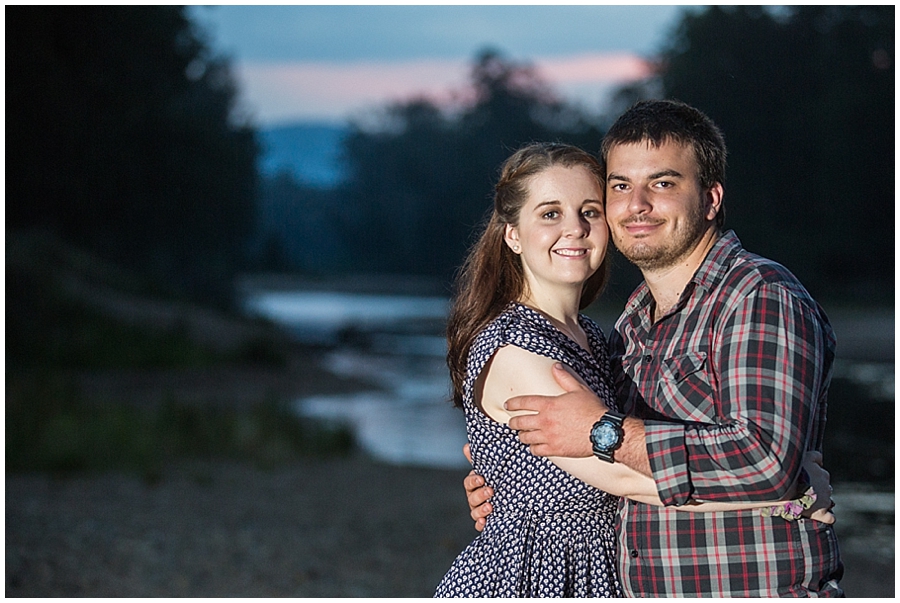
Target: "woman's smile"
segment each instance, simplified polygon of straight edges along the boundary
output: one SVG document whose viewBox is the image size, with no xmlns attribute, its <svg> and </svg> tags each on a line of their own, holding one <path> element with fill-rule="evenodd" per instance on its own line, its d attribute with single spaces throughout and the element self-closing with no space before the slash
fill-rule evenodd
<svg viewBox="0 0 900 603">
<path fill-rule="evenodd" d="M 588 253 L 588 249 L 584 248 L 561 248 L 557 249 L 553 249 L 553 253 L 569 258 L 577 258 L 575 259 L 586 257 Z"/>
</svg>

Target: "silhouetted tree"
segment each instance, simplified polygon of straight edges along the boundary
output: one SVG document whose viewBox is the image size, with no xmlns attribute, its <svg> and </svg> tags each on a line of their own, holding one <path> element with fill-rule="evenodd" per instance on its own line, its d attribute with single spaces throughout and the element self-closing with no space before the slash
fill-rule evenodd
<svg viewBox="0 0 900 603">
<path fill-rule="evenodd" d="M 345 205 L 335 190 L 316 188 L 298 181 L 288 172 L 284 171 L 263 179 L 260 188 L 260 214 L 257 219 L 256 248 L 252 255 L 256 257 L 253 267 L 267 271 L 299 272 L 318 275 L 348 271 L 351 267 L 348 256 L 350 250 L 345 239 L 346 231 L 342 226 L 346 219 L 343 213 Z"/>
<path fill-rule="evenodd" d="M 682 100 L 705 110 L 723 129 L 730 152 L 726 202 L 728 221 L 748 248 L 786 263 L 818 296 L 844 296 L 858 301 L 893 297 L 894 247 L 894 6 L 809 6 L 778 9 L 737 5 L 686 13 L 661 58 L 660 76 L 664 96 Z"/>
<path fill-rule="evenodd" d="M 226 60 L 213 55 L 181 7 L 163 6 L 12 6 L 6 8 L 6 206 L 7 228 L 46 227 L 68 240 L 196 290 L 216 286 L 234 268 L 252 224 L 258 150 L 253 129 L 232 119 L 235 89 Z"/>
<path fill-rule="evenodd" d="M 599 147 L 599 133 L 586 117 L 557 100 L 529 65 L 508 60 L 495 51 L 483 51 L 472 66 L 471 89 L 461 96 L 474 100 L 450 113 L 425 98 L 389 106 L 375 129 L 356 124 L 344 145 L 349 177 L 341 192 L 341 202 L 353 211 L 351 244 L 359 250 L 353 257 L 358 269 L 415 273 L 449 278 L 460 263 L 477 227 L 491 207 L 492 187 L 500 163 L 520 145 L 537 140 L 562 140 L 595 148 Z"/>
</svg>

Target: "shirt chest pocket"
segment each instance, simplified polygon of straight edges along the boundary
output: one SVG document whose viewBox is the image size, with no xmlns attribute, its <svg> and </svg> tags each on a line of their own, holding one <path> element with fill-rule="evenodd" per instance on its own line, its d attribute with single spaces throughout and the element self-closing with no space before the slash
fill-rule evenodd
<svg viewBox="0 0 900 603">
<path fill-rule="evenodd" d="M 663 414 L 671 418 L 686 421 L 706 423 L 717 423 L 717 417 L 714 393 L 706 352 L 690 352 L 683 355 L 663 359 L 660 366 L 656 403 Z"/>
</svg>

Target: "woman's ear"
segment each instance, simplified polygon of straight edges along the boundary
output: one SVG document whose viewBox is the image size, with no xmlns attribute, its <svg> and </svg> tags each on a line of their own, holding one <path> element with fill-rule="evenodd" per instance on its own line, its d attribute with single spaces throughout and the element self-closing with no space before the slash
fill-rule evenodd
<svg viewBox="0 0 900 603">
<path fill-rule="evenodd" d="M 510 224 L 506 224 L 505 228 L 504 237 L 505 242 L 514 253 L 519 254 L 521 250 L 519 243 L 519 235 L 516 227 Z"/>
</svg>

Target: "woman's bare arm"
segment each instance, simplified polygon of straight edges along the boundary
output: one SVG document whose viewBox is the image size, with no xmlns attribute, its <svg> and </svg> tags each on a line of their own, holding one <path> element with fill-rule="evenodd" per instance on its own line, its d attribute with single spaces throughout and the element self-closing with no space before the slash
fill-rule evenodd
<svg viewBox="0 0 900 603">
<path fill-rule="evenodd" d="M 508 424 L 513 414 L 504 408 L 505 401 L 514 396 L 532 394 L 555 396 L 564 392 L 552 377 L 550 369 L 555 361 L 551 359 L 525 350 L 512 344 L 499 348 L 476 382 L 476 402 L 484 413 L 497 422 Z M 655 497 L 656 489 L 653 479 L 644 476 L 622 464 L 603 463 L 597 459 L 565 459 L 557 457 L 548 459 L 565 471 L 597 488 L 618 496 L 633 497 Z"/>
</svg>

